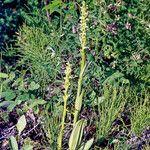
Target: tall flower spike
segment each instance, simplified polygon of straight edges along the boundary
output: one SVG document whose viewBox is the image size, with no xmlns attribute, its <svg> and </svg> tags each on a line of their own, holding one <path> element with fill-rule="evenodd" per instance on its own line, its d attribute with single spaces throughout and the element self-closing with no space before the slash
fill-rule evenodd
<svg viewBox="0 0 150 150">
<path fill-rule="evenodd" d="M 86 17 L 88 16 L 87 7 L 85 3 L 85 1 L 83 1 L 81 9 L 80 25 L 80 32 L 79 36 L 81 44 L 81 51 L 83 51 L 85 49 L 86 45 L 86 37 L 87 23 L 88 18 Z"/>
<path fill-rule="evenodd" d="M 81 55 L 80 68 L 80 72 L 78 82 L 77 94 L 76 96 L 75 105 L 74 120 L 73 125 L 74 127 L 78 119 L 78 115 L 80 111 L 82 106 L 82 102 L 84 91 L 85 90 L 82 90 L 83 75 L 85 68 L 85 55 L 86 41 L 86 37 L 87 23 L 87 19 L 88 21 L 87 16 L 88 16 L 87 7 L 85 1 L 83 1 L 81 9 L 80 25 L 80 32 L 79 36 L 81 45 L 80 53 Z"/>
<path fill-rule="evenodd" d="M 71 64 L 69 63 L 67 63 L 67 66 L 65 72 L 65 76 L 64 81 L 65 79 L 64 84 L 64 93 L 63 97 L 64 103 L 63 113 L 61 127 L 58 139 L 58 150 L 61 150 L 62 148 L 62 144 L 63 134 L 65 121 L 67 109 L 66 110 L 67 105 L 67 101 L 69 97 L 68 90 L 70 85 L 71 71 Z"/>
<path fill-rule="evenodd" d="M 64 81 L 65 79 L 64 86 L 64 90 L 65 88 L 64 92 L 64 96 L 67 96 L 68 94 L 68 90 L 70 85 L 71 71 L 71 64 L 69 63 L 67 63 L 67 68 L 66 66 Z"/>
</svg>

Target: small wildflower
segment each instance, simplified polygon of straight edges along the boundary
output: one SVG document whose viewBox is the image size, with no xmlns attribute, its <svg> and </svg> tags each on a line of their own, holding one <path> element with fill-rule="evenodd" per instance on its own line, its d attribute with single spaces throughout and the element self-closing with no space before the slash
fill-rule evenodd
<svg viewBox="0 0 150 150">
<path fill-rule="evenodd" d="M 140 60 L 141 59 L 141 55 L 137 53 L 133 53 L 132 55 L 132 59 L 135 60 Z"/>
<path fill-rule="evenodd" d="M 110 4 L 109 6 L 108 4 L 108 11 L 111 13 L 116 11 L 117 10 L 117 6 L 115 5 Z"/>
<path fill-rule="evenodd" d="M 81 11 L 80 24 L 80 32 L 79 37 L 81 45 L 80 53 L 81 55 L 80 68 L 80 72 L 78 81 L 77 94 L 75 102 L 75 107 L 74 118 L 73 125 L 74 127 L 78 119 L 78 115 L 81 110 L 82 105 L 82 101 L 84 92 L 84 89 L 82 89 L 83 75 L 85 68 L 85 49 L 87 48 L 86 45 L 86 33 L 88 26 L 87 28 L 88 15 L 87 6 L 85 2 L 84 0 L 82 3 Z"/>
<path fill-rule="evenodd" d="M 116 20 L 120 20 L 120 15 L 116 15 L 115 18 L 116 16 Z"/>
<path fill-rule="evenodd" d="M 132 15 L 131 13 L 130 13 L 128 13 L 128 17 L 130 17 L 131 19 Z"/>
<path fill-rule="evenodd" d="M 115 23 L 111 23 L 113 24 L 109 24 L 107 27 L 107 31 L 113 33 L 115 36 L 117 33 L 117 27 Z"/>
<path fill-rule="evenodd" d="M 68 92 L 70 84 L 70 80 L 69 80 L 71 77 L 71 64 L 69 63 L 67 63 L 67 66 L 65 72 L 65 76 L 64 80 L 65 78 L 64 85 L 64 93 L 63 97 L 64 103 L 63 115 L 62 118 L 61 127 L 58 139 L 58 150 L 61 150 L 62 148 L 63 133 L 64 131 L 65 121 L 67 109 L 67 101 L 69 97 L 69 93 Z"/>
<path fill-rule="evenodd" d="M 127 30 L 131 30 L 131 25 L 128 21 L 125 25 L 125 27 Z"/>
<path fill-rule="evenodd" d="M 71 77 L 71 64 L 69 63 L 67 63 L 67 66 L 65 71 L 65 75 L 66 75 L 64 79 L 65 79 L 64 88 L 65 88 L 64 92 L 64 96 L 66 96 L 68 92 L 68 89 L 70 85 L 70 81 L 69 80 Z"/>
<path fill-rule="evenodd" d="M 78 32 L 79 28 L 77 25 L 73 25 L 72 28 L 72 33 L 76 34 Z"/>
</svg>

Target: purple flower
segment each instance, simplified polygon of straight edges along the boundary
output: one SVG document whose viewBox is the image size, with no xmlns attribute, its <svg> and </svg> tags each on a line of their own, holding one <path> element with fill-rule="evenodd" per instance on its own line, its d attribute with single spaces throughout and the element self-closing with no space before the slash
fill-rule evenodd
<svg viewBox="0 0 150 150">
<path fill-rule="evenodd" d="M 107 31 L 113 33 L 115 36 L 117 33 L 117 27 L 115 23 L 111 23 L 113 24 L 109 24 L 107 27 Z"/>
<path fill-rule="evenodd" d="M 117 6 L 110 4 L 108 7 L 108 11 L 111 12 L 111 13 L 116 11 L 117 10 Z"/>
</svg>

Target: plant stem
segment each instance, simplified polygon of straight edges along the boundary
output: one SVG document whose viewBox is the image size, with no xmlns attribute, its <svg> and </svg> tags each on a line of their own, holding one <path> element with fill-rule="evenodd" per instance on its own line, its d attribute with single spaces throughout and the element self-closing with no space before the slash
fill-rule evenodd
<svg viewBox="0 0 150 150">
<path fill-rule="evenodd" d="M 62 118 L 61 128 L 59 136 L 58 145 L 58 150 L 61 150 L 62 148 L 62 141 L 64 128 L 65 120 L 66 114 L 66 110 L 67 102 L 66 104 L 67 101 L 68 100 L 64 101 L 63 115 Z"/>
<path fill-rule="evenodd" d="M 84 93 L 81 91 L 82 86 L 83 76 L 85 65 L 85 55 L 84 48 L 81 53 L 81 60 L 80 69 L 80 73 L 78 81 L 78 86 L 76 99 L 75 104 L 74 120 L 73 127 L 76 123 L 78 118 L 78 115 L 81 109 L 82 103 L 82 98 L 79 96 L 83 95 L 80 93 Z"/>
<path fill-rule="evenodd" d="M 78 81 L 77 94 L 75 102 L 75 106 L 74 119 L 73 125 L 74 127 L 78 119 L 78 115 L 81 109 L 82 105 L 82 101 L 84 90 L 82 90 L 83 75 L 85 68 L 85 56 L 86 40 L 86 32 L 87 24 L 86 26 L 87 16 L 87 8 L 85 2 L 83 1 L 81 9 L 81 15 L 80 28 L 81 32 L 79 38 L 80 36 L 81 47 L 80 52 L 81 56 L 80 67 L 80 72 Z"/>
<path fill-rule="evenodd" d="M 65 73 L 66 77 L 65 75 L 64 90 L 65 88 L 64 93 L 63 99 L 64 101 L 63 113 L 62 118 L 61 127 L 58 139 L 58 150 L 61 150 L 62 148 L 63 133 L 64 129 L 66 115 L 67 109 L 66 110 L 67 105 L 67 101 L 69 97 L 68 91 L 70 84 L 70 80 L 69 80 L 71 76 L 71 66 L 68 62 Z"/>
</svg>

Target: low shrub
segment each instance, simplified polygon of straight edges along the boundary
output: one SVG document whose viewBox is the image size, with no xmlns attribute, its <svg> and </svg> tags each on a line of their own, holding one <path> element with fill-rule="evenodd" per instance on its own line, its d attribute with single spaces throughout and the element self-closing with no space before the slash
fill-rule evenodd
<svg viewBox="0 0 150 150">
<path fill-rule="evenodd" d="M 33 27 L 23 26 L 18 37 L 18 46 L 19 46 L 18 50 L 20 54 L 21 58 L 20 62 L 18 62 L 22 65 L 26 64 L 27 69 L 31 74 L 31 78 L 40 84 L 43 89 L 48 85 L 48 83 L 54 79 L 55 79 L 56 75 L 59 71 L 60 65 L 60 60 L 56 51 L 54 51 L 50 44 L 51 42 L 51 37 L 50 37 L 46 34 L 44 32 L 41 28 Z"/>
</svg>

